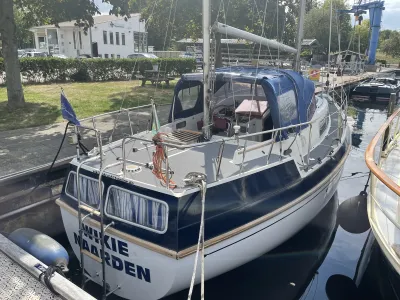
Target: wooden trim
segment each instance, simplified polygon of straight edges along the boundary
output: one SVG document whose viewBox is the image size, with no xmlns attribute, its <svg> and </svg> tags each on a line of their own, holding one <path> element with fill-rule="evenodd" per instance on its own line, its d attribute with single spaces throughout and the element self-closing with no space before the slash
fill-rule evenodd
<svg viewBox="0 0 400 300">
<path fill-rule="evenodd" d="M 304 200 L 307 197 L 316 191 L 319 187 L 327 182 L 332 177 L 326 177 L 325 179 L 305 194 L 292 201 L 286 205 L 272 212 L 244 225 L 206 241 L 204 246 L 207 248 L 241 233 L 254 227 L 274 217 L 290 208 Z M 175 259 L 180 259 L 190 255 L 196 252 L 197 245 L 190 247 L 179 252 L 174 251 L 147 241 L 138 238 L 110 227 L 106 230 L 111 234 L 130 242 L 145 248 Z M 77 217 L 78 215 L 76 210 L 64 202 L 57 198 L 56 202 L 60 207 Z M 342 167 L 351 149 L 350 144 L 345 154 L 332 173 L 336 172 Z M 98 228 L 100 227 L 100 223 L 90 218 L 88 218 L 85 222 Z"/>
<path fill-rule="evenodd" d="M 98 262 L 98 263 L 102 263 L 102 259 L 89 252 L 86 250 L 82 249 L 81 252 L 83 254 Z"/>
<path fill-rule="evenodd" d="M 400 197 L 400 187 L 388 176 L 377 166 L 374 160 L 374 151 L 380 139 L 384 134 L 386 130 L 392 122 L 395 117 L 400 113 L 400 108 L 393 113 L 381 127 L 368 146 L 365 155 L 365 159 L 367 166 L 375 176 L 395 193 Z"/>
<path fill-rule="evenodd" d="M 79 208 L 81 208 L 81 209 L 86 211 L 94 215 L 99 216 L 100 216 L 100 212 L 97 210 L 85 205 L 81 204 L 80 206 L 79 204 Z"/>
<path fill-rule="evenodd" d="M 112 227 L 107 228 L 107 233 L 114 235 L 120 238 L 140 246 L 145 248 L 167 256 L 173 258 L 177 258 L 177 252 L 160 246 L 150 242 L 141 239 L 120 231 Z M 59 207 L 78 218 L 78 212 L 73 208 L 64 202 L 57 198 L 56 203 Z M 85 219 L 85 223 L 95 227 L 100 228 L 100 223 L 92 218 Z"/>
</svg>

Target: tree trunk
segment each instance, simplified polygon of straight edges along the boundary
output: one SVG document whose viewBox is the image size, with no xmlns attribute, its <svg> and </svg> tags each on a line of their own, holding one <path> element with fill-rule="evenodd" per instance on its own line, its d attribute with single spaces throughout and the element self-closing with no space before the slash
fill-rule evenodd
<svg viewBox="0 0 400 300">
<path fill-rule="evenodd" d="M 25 102 L 21 80 L 20 71 L 20 65 L 18 57 L 16 31 L 16 27 L 14 19 L 13 4 L 13 0 L 0 0 L 0 32 L 1 34 L 4 60 L 6 76 L 6 82 L 8 98 L 8 105 L 9 109 L 13 109 L 24 106 Z"/>
</svg>

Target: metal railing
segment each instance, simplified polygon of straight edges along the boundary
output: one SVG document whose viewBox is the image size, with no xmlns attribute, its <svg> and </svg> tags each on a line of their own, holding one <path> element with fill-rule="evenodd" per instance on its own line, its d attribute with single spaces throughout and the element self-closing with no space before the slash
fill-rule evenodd
<svg viewBox="0 0 400 300">
<path fill-rule="evenodd" d="M 169 190 L 169 179 L 172 177 L 170 173 L 170 165 L 168 153 L 173 149 L 183 150 L 196 148 L 214 144 L 220 144 L 218 153 L 215 159 L 216 165 L 215 181 L 218 181 L 218 177 L 221 173 L 221 162 L 226 148 L 225 146 L 227 142 L 236 141 L 238 149 L 236 151 L 238 155 L 244 155 L 240 166 L 241 173 L 245 162 L 244 156 L 250 152 L 263 147 L 270 146 L 265 155 L 267 166 L 269 163 L 274 147 L 279 147 L 279 160 L 291 156 L 282 151 L 282 137 L 284 131 L 291 131 L 295 136 L 293 142 L 289 147 L 304 147 L 305 152 L 301 151 L 300 158 L 301 160 L 300 165 L 303 170 L 308 171 L 310 167 L 310 153 L 312 149 L 312 136 L 313 128 L 319 128 L 318 123 L 324 118 L 333 116 L 335 114 L 343 114 L 340 104 L 338 111 L 330 115 L 322 115 L 310 121 L 265 131 L 242 135 L 237 134 L 229 137 L 203 142 L 188 144 L 181 144 L 170 141 L 162 141 L 157 143 L 163 146 L 166 157 L 166 168 L 162 170 L 166 175 L 167 181 L 166 186 Z M 128 143 L 132 141 L 139 141 L 154 145 L 154 140 L 141 137 L 132 134 L 130 135 L 125 135 L 122 139 L 121 145 L 122 149 L 122 157 L 118 158 L 122 165 L 122 176 L 126 180 L 126 164 L 130 163 L 145 167 L 152 168 L 152 163 L 146 163 L 128 159 L 126 148 Z M 79 129 L 81 128 L 93 131 L 95 132 L 98 145 L 99 153 L 95 153 L 99 156 L 100 162 L 100 172 L 105 167 L 101 165 L 103 158 L 103 151 L 99 149 L 104 149 L 101 139 L 101 132 L 97 129 L 84 126 L 75 126 Z M 267 133 L 273 137 L 269 140 L 248 146 L 246 141 L 254 137 L 266 135 Z M 338 118 L 337 128 L 341 128 L 345 127 L 346 118 Z M 92 118 L 83 119 L 82 121 L 92 120 L 100 116 L 104 116 L 121 112 L 117 111 L 96 116 Z M 130 111 L 149 107 L 152 105 L 146 105 L 120 111 Z M 301 145 L 301 141 L 300 134 L 309 140 L 306 146 Z M 303 133 L 307 126 L 308 133 Z M 241 140 L 244 140 L 243 145 L 239 144 Z M 79 153 L 79 147 L 77 147 L 77 156 Z M 94 128 L 96 123 L 93 123 Z"/>
</svg>

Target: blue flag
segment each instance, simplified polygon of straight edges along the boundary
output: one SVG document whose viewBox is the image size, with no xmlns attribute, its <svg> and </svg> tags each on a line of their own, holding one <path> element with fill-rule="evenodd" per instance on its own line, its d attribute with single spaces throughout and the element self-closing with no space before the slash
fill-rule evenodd
<svg viewBox="0 0 400 300">
<path fill-rule="evenodd" d="M 61 93 L 61 107 L 62 117 L 67 120 L 76 125 L 80 125 L 80 123 L 76 116 L 76 115 L 71 105 L 63 93 Z"/>
</svg>

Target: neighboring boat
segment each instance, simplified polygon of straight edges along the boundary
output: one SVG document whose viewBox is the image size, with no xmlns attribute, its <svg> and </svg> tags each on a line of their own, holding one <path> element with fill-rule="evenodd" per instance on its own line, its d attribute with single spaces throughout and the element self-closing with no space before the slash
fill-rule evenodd
<svg viewBox="0 0 400 300">
<path fill-rule="evenodd" d="M 129 299 L 158 299 L 191 286 L 192 272 L 196 277 L 196 282 L 200 282 L 200 273 L 207 280 L 247 263 L 274 248 L 291 237 L 317 215 L 335 193 L 346 159 L 351 148 L 350 130 L 346 120 L 345 101 L 337 105 L 328 94 L 315 95 L 314 83 L 293 71 L 254 67 L 226 67 L 210 72 L 208 6 L 203 4 L 204 74 L 195 73 L 183 75 L 176 85 L 168 123 L 160 128 L 155 105 L 150 105 L 152 117 L 152 129 L 128 136 L 107 145 L 102 145 L 102 134 L 96 127 L 96 117 L 93 118 L 93 128 L 84 127 L 73 118 L 76 133 L 86 130 L 94 131 L 99 145 L 86 155 L 81 154 L 77 145 L 77 157 L 73 160 L 58 203 L 68 238 L 79 260 L 86 278 L 103 285 L 103 297 L 111 293 Z M 206 267 L 193 272 L 193 265 L 202 243 L 205 249 L 204 259 Z M 70 139 L 78 144 L 80 140 L 77 134 Z M 64 102 L 64 111 L 70 107 Z"/>
<path fill-rule="evenodd" d="M 392 93 L 395 93 L 398 100 L 400 89 L 400 82 L 397 78 L 387 77 L 381 77 L 369 79 L 361 83 L 351 91 L 351 100 L 357 102 L 364 102 L 388 104 Z"/>
<path fill-rule="evenodd" d="M 368 198 L 368 214 L 371 227 L 384 255 L 397 273 L 397 282 L 400 283 L 400 200 L 400 182 L 399 178 L 400 170 L 400 146 L 399 142 L 400 136 L 399 126 L 400 120 L 400 108 L 389 117 L 380 129 L 369 145 L 366 152 L 365 157 L 367 165 L 371 171 L 371 179 L 370 192 Z"/>
</svg>

